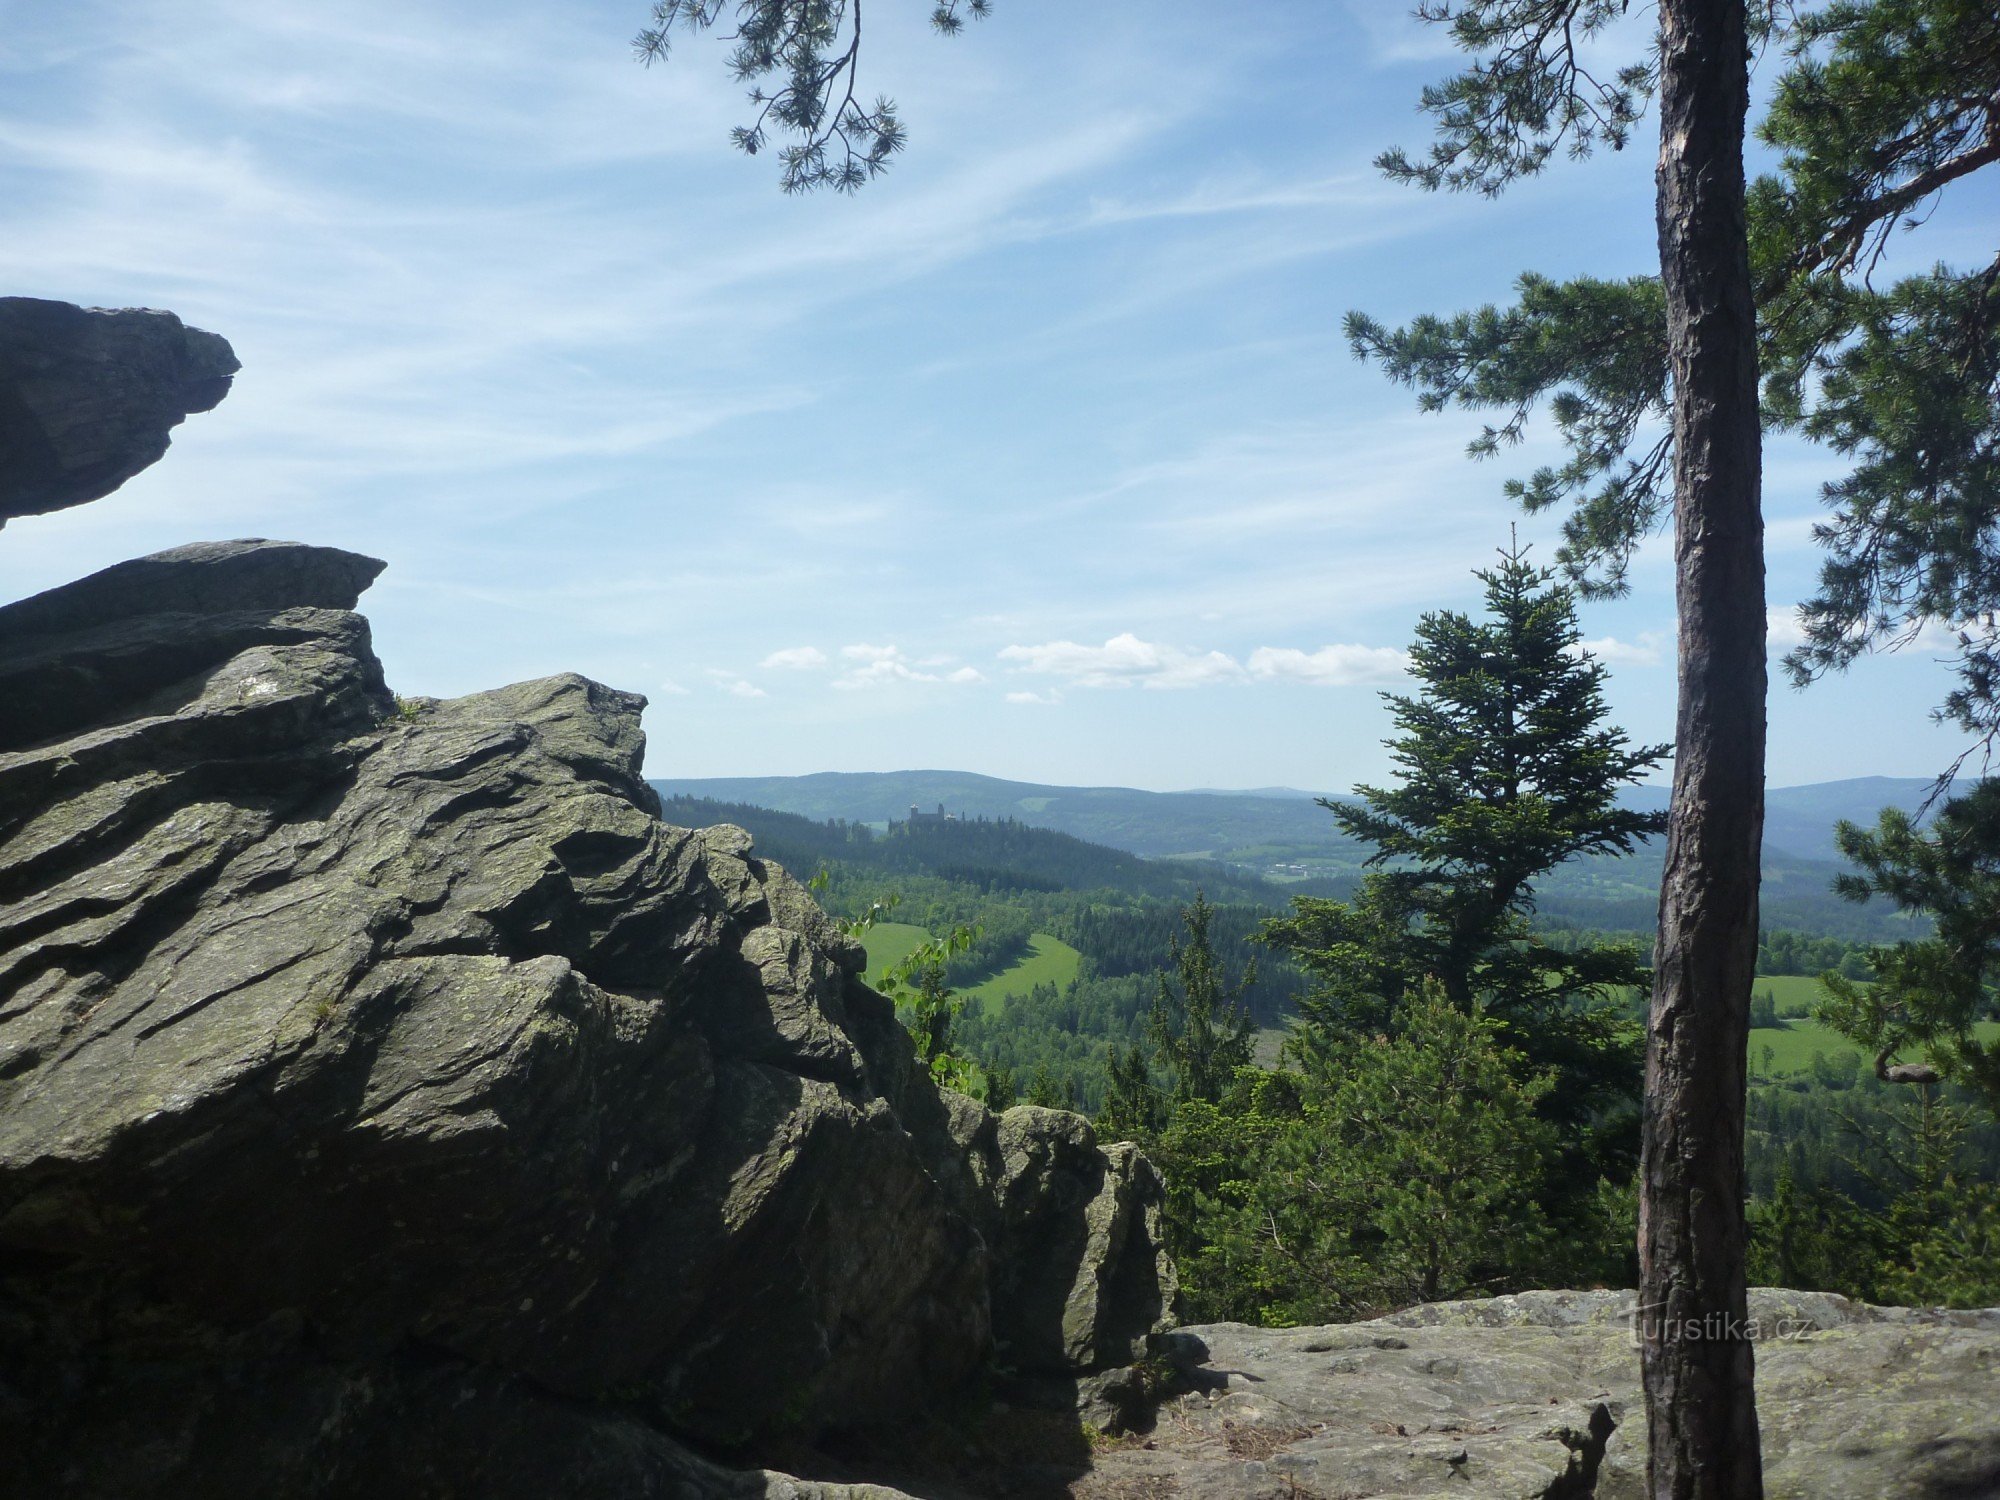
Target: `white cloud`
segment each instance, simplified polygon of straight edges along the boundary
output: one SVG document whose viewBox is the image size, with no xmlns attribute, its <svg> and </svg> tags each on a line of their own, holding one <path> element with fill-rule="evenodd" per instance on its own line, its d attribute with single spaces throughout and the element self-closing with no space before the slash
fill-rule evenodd
<svg viewBox="0 0 2000 1500">
<path fill-rule="evenodd" d="M 919 670 L 894 655 L 877 658 L 834 679 L 831 685 L 840 690 L 858 690 L 898 683 L 931 684 L 969 684 L 985 680 L 983 674 L 968 666 L 943 674 Z"/>
<path fill-rule="evenodd" d="M 1789 607 L 1774 607 L 1767 610 L 1767 646 L 1772 652 L 1787 651 L 1806 642 L 1806 633 L 1797 606 Z"/>
<path fill-rule="evenodd" d="M 689 695 L 689 689 L 676 682 L 669 680 L 663 680 L 657 686 L 656 691 L 669 696 L 685 696 Z"/>
<path fill-rule="evenodd" d="M 1066 677 L 1083 686 L 1177 688 L 1243 680 L 1244 668 L 1232 658 L 1218 651 L 1196 652 L 1169 645 L 1143 641 L 1129 631 L 1110 638 L 1101 646 L 1089 646 L 1063 639 L 1038 645 L 1008 645 L 998 653 L 1001 659 L 1023 664 L 1016 670 Z"/>
<path fill-rule="evenodd" d="M 858 643 L 841 647 L 841 656 L 851 660 L 871 662 L 899 659 L 903 653 L 894 645 L 880 646 L 864 643 Z"/>
<path fill-rule="evenodd" d="M 1052 705 L 1060 703 L 1061 699 L 1058 692 L 1051 690 L 1047 695 L 1030 691 L 1011 691 L 1005 694 L 1005 701 L 1010 704 L 1027 705 Z"/>
<path fill-rule="evenodd" d="M 707 668 L 706 674 L 718 689 L 736 697 L 747 698 L 763 698 L 769 696 L 764 690 L 733 672 L 718 668 Z"/>
<path fill-rule="evenodd" d="M 813 646 L 780 649 L 767 655 L 760 664 L 761 668 L 772 669 L 804 670 L 821 668 L 827 664 L 828 659 L 824 652 Z"/>
<path fill-rule="evenodd" d="M 1332 644 L 1313 652 L 1287 647 L 1257 647 L 1244 663 L 1219 650 L 1202 651 L 1143 640 L 1127 631 L 1095 647 L 1064 639 L 1037 645 L 1010 645 L 998 653 L 1002 659 L 1021 664 L 1014 670 L 1065 678 L 1081 686 L 1101 688 L 1138 686 L 1165 689 L 1262 680 L 1291 679 L 1332 686 L 1386 681 L 1404 672 L 1406 658 L 1401 649 Z"/>
<path fill-rule="evenodd" d="M 1579 650 L 1608 665 L 1657 665 L 1663 660 L 1673 637 L 1652 631 L 1641 632 L 1635 640 L 1626 641 L 1612 635 L 1580 642 Z"/>
<path fill-rule="evenodd" d="M 1344 686 L 1384 682 L 1404 674 L 1408 658 L 1402 649 L 1348 644 L 1331 644 L 1311 653 L 1295 648 L 1259 647 L 1247 659 L 1251 676 L 1268 679 L 1287 678 L 1324 686 Z"/>
</svg>

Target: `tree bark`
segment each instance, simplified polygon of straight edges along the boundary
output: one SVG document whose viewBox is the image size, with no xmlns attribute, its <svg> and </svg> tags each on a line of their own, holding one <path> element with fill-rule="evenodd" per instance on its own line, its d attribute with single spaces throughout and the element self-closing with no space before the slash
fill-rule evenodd
<svg viewBox="0 0 2000 1500">
<path fill-rule="evenodd" d="M 1657 175 L 1661 267 L 1668 304 L 1674 402 L 1679 701 L 1672 809 L 1662 890 L 1655 989 L 1648 1035 L 1640 1223 L 1642 1357 L 1648 1421 L 1650 1493 L 1661 1500 L 1743 1500 L 1763 1494 L 1746 1299 L 1743 1143 L 1749 1011 L 1756 956 L 1765 738 L 1766 667 L 1757 356 L 1745 213 L 1743 152 L 1749 84 L 1744 0 L 1660 0 L 1662 143 Z"/>
</svg>

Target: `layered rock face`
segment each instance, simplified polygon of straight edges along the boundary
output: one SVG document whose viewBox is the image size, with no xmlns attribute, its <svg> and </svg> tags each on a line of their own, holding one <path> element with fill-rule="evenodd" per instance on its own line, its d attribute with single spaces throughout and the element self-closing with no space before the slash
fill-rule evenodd
<svg viewBox="0 0 2000 1500">
<path fill-rule="evenodd" d="M 761 1493 L 765 1479 L 707 1469 L 672 1439 L 736 1446 L 767 1434 L 903 1422 L 963 1387 L 994 1351 L 1015 1368 L 1065 1373 L 1133 1359 L 1172 1299 L 1172 1272 L 1158 1246 L 1159 1183 L 1128 1147 L 1101 1151 L 1077 1117 L 1023 1107 L 1000 1117 L 930 1086 L 888 1004 L 859 981 L 864 956 L 739 830 L 665 827 L 641 774 L 640 699 L 568 675 L 443 703 L 392 699 L 354 604 L 381 564 L 330 549 L 257 541 L 178 548 L 0 610 L 0 1274 L 0 1493 L 96 1496 Z"/>
<path fill-rule="evenodd" d="M 226 395 L 239 364 L 228 343 L 217 335 L 187 327 L 172 313 L 143 309 L 109 311 L 32 298 L 0 297 L 0 525 L 11 518 L 45 513 L 101 498 L 165 454 L 170 430 L 190 414 L 210 410 Z"/>
</svg>

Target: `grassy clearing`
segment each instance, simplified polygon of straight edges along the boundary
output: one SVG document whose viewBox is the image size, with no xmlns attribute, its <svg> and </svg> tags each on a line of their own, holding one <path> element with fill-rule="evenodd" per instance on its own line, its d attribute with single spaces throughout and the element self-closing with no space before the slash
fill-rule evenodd
<svg viewBox="0 0 2000 1500">
<path fill-rule="evenodd" d="M 1039 983 L 1053 983 L 1060 990 L 1077 977 L 1081 956 L 1076 949 L 1049 934 L 1031 934 L 1028 952 L 1020 960 L 977 984 L 965 987 L 958 993 L 996 1003 L 1011 995 L 1025 995 Z M 888 970 L 902 960 L 932 935 L 926 929 L 912 924 L 880 921 L 864 935 L 870 982 L 879 982 Z"/>
<path fill-rule="evenodd" d="M 862 941 L 868 957 L 867 973 L 871 983 L 879 983 L 889 969 L 905 958 L 932 935 L 927 930 L 917 925 L 897 922 L 878 922 L 864 934 Z"/>
<path fill-rule="evenodd" d="M 1011 995 L 1025 995 L 1038 984 L 1053 983 L 1060 991 L 1077 977 L 1081 956 L 1077 950 L 1051 935 L 1037 933 L 1030 936 L 1028 954 L 1011 966 L 963 992 L 987 1002 L 999 1002 Z"/>
<path fill-rule="evenodd" d="M 1822 1053 L 1830 1060 L 1843 1053 L 1851 1053 L 1861 1057 L 1864 1065 L 1873 1065 L 1863 1048 L 1816 1021 L 1796 1020 L 1782 1028 L 1755 1028 L 1750 1032 L 1749 1059 L 1753 1073 L 1763 1076 L 1780 1077 L 1808 1072 L 1814 1052 Z M 1982 1041 L 1991 1042 L 2000 1038 L 2000 1022 L 1982 1022 L 1974 1032 Z M 1762 1049 L 1768 1045 L 1772 1050 L 1772 1058 L 1767 1071 Z"/>
<path fill-rule="evenodd" d="M 1809 1017 L 1824 994 L 1818 976 L 1781 976 L 1757 976 L 1753 986 L 1753 995 L 1772 995 L 1778 1014 L 1783 1017 Z"/>
</svg>

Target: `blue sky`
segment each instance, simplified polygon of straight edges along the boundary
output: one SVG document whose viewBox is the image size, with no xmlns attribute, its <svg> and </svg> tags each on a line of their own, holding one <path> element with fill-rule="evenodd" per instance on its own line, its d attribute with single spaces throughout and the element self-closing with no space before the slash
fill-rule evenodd
<svg viewBox="0 0 2000 1500">
<path fill-rule="evenodd" d="M 183 427 L 167 460 L 107 500 L 0 532 L 0 597 L 24 595 L 126 557 L 196 539 L 264 534 L 353 548 L 391 564 L 364 604 L 395 687 L 444 697 L 569 668 L 649 695 L 650 772 L 690 777 L 941 766 L 1053 783 L 1336 788 L 1385 774 L 1383 689 L 1423 609 L 1468 606 L 1512 519 L 1498 486 L 1546 450 L 1474 465 L 1461 452 L 1477 418 L 1428 415 L 1347 354 L 1338 327 L 1349 307 L 1390 319 L 1502 298 L 1519 272 L 1628 274 L 1652 269 L 1651 144 L 1555 169 L 1498 200 L 1429 196 L 1379 180 L 1368 163 L 1386 145 L 1425 143 L 1417 91 L 1451 66 L 1434 37 L 1382 0 L 1272 0 L 1240 11 L 1186 0 L 998 0 L 993 18 L 951 41 L 930 34 L 918 1 L 870 7 L 864 86 L 896 97 L 913 139 L 891 172 L 853 198 L 780 196 L 773 166 L 727 147 L 746 109 L 714 43 L 684 42 L 669 67 L 643 70 L 628 51 L 645 0 L 0 0 L 0 289 L 93 304 L 164 306 L 231 339 L 246 366 L 228 402 Z M 1959 743 L 1926 720 L 1947 673 L 1922 646 L 1772 702 L 1772 783 L 1937 771 Z M 1630 599 L 1585 608 L 1585 631 L 1611 664 L 1613 706 L 1635 737 L 1671 737 L 1671 561 L 1663 538 L 1638 559 Z M 1771 599 L 1779 614 L 1810 590 L 1824 455 L 1783 442 L 1767 456 Z M 1981 183 L 1923 230 L 1922 259 L 1990 254 L 2000 207 Z M 1552 552 L 1553 523 L 1533 518 L 1521 535 Z"/>
</svg>

